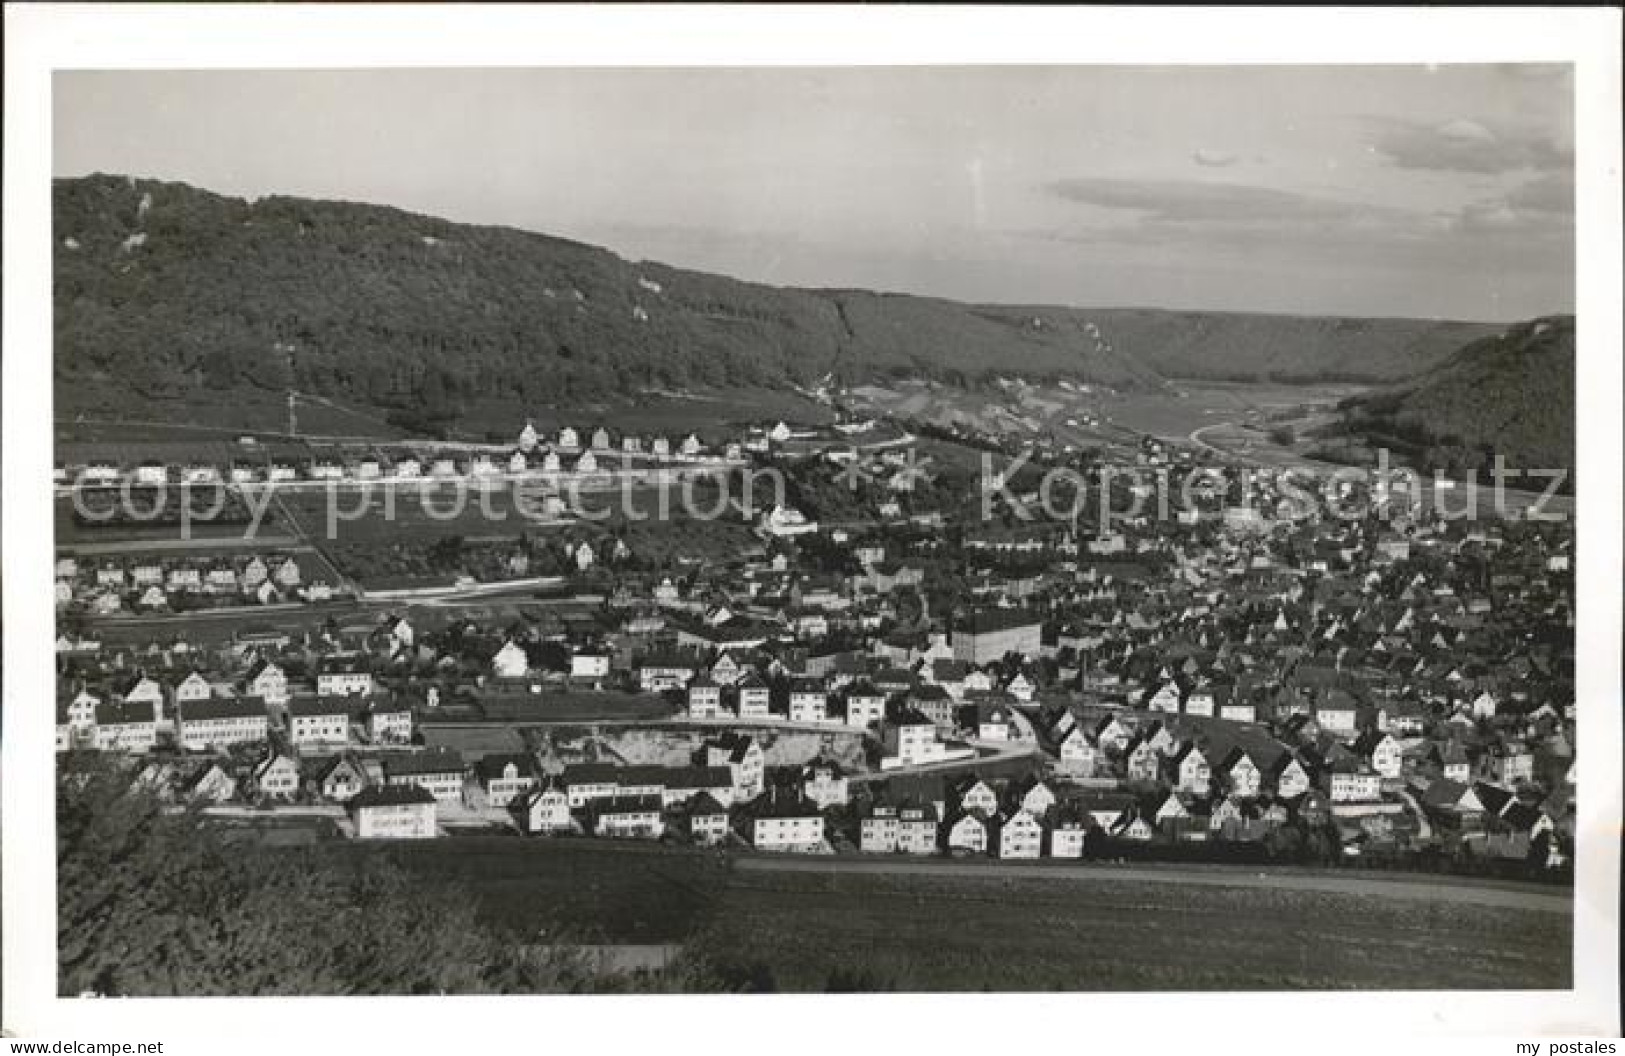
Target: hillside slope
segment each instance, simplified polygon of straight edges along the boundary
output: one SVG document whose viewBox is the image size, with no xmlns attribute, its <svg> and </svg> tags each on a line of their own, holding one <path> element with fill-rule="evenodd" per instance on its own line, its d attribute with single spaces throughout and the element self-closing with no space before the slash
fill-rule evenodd
<svg viewBox="0 0 1625 1056">
<path fill-rule="evenodd" d="M 908 375 L 974 387 L 998 375 L 1084 380 L 1127 389 L 1160 388 L 1163 376 L 1199 377 L 1396 378 L 1445 354 L 1438 335 L 1465 324 L 1181 312 L 981 307 L 921 297 L 855 291 L 776 288 L 652 263 L 630 263 L 600 248 L 519 230 L 462 225 L 386 207 L 277 197 L 247 203 L 180 184 L 93 175 L 54 184 L 56 370 L 58 379 L 124 386 L 148 398 L 195 405 L 212 390 L 297 388 L 308 393 L 434 414 L 496 391 L 536 404 L 559 404 L 651 388 L 808 385 L 831 373 L 844 384 Z"/>
<path fill-rule="evenodd" d="M 1429 468 L 1463 471 L 1486 466 L 1497 452 L 1515 469 L 1573 468 L 1575 457 L 1575 319 L 1571 316 L 1552 316 L 1528 321 L 1470 343 L 1432 369 L 1399 386 L 1348 403 L 1345 429 L 1379 443 L 1393 439 L 1411 446 Z"/>
</svg>

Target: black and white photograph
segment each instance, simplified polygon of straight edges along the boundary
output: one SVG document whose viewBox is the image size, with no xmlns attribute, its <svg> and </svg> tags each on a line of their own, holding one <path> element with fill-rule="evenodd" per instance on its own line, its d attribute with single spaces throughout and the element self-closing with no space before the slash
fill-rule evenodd
<svg viewBox="0 0 1625 1056">
<path fill-rule="evenodd" d="M 1003 1019 L 1039 1044 L 1080 1045 L 1137 994 L 1193 1002 L 1186 1016 L 1270 1018 L 1299 999 L 1395 1000 L 1300 1012 L 1288 1035 L 1381 1014 L 1451 1033 L 1617 1037 L 1620 711 L 1619 52 L 1576 43 L 1619 13 L 1590 10 L 1522 53 L 1486 19 L 1483 59 L 1283 49 L 1275 60 L 1228 59 L 1210 40 L 1173 62 L 1134 49 L 1008 62 L 966 51 L 845 62 L 703 50 L 619 61 L 613 44 L 477 62 L 449 32 L 439 61 L 331 61 L 339 44 L 423 22 L 489 30 L 446 9 L 255 12 L 269 50 L 171 51 L 164 35 L 194 16 L 158 4 L 131 61 L 89 29 L 83 57 L 8 76 L 4 492 L 6 1024 L 15 1037 L 119 1039 L 146 1053 L 195 1008 L 227 1033 L 237 1004 L 149 999 L 406 997 L 413 1016 L 449 997 L 537 998 L 584 1023 L 670 1010 L 707 1034 L 743 1014 L 741 1046 L 806 1019 L 805 1046 L 952 1037 L 951 1016 Z M 324 1005 L 318 1044 L 362 1037 L 363 1004 Z M 1069 1004 L 909 1005 L 928 996 L 1042 994 Z M 326 41 L 309 58 L 280 50 L 286 14 Z M 861 33 L 865 13 L 784 14 Z M 13 134 L 49 147 L 21 176 Z M 638 12 L 576 10 L 614 31 Z M 940 1020 L 918 1037 L 886 1009 Z M 299 1027 L 301 1002 L 256 1006 Z M 1474 32 L 1470 9 L 1425 24 Z"/>
</svg>

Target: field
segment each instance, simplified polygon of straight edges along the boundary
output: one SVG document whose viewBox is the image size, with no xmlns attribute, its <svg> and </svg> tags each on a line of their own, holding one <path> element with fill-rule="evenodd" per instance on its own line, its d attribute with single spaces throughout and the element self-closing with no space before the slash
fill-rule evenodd
<svg viewBox="0 0 1625 1056">
<path fill-rule="evenodd" d="M 617 433 L 678 437 L 694 431 L 707 440 L 736 439 L 740 424 L 781 419 L 793 424 L 821 424 L 831 420 L 829 409 L 795 392 L 755 388 L 731 388 L 683 393 L 643 392 L 633 397 L 561 407 L 533 404 L 512 396 L 492 396 L 468 400 L 450 424 L 449 439 L 482 441 L 515 437 L 528 418 L 543 432 L 565 425 L 589 429 L 602 425 Z M 232 440 L 243 433 L 282 436 L 287 428 L 286 392 L 248 388 L 202 389 L 182 399 L 150 399 L 108 383 L 79 382 L 56 387 L 58 441 L 123 443 L 132 440 Z M 302 436 L 392 439 L 408 438 L 408 431 L 387 420 L 388 409 L 355 401 L 304 397 L 297 403 L 297 425 Z"/>
<path fill-rule="evenodd" d="M 985 433 L 1019 435 L 1052 430 L 1063 433 L 1065 439 L 1087 442 L 1119 442 L 1139 434 L 1182 440 L 1193 430 L 1218 421 L 1265 418 L 1298 408 L 1323 407 L 1364 389 L 1360 386 L 1199 383 L 1178 383 L 1165 392 L 1116 392 L 1105 388 L 1069 389 L 1046 385 L 1016 386 L 993 392 L 972 393 L 937 385 L 908 383 L 889 388 L 866 386 L 853 391 L 860 405 L 884 413 L 949 426 L 969 427 Z"/>
<path fill-rule="evenodd" d="M 244 434 L 281 435 L 287 429 L 287 393 L 253 388 L 202 389 L 184 399 L 155 399 L 141 396 L 124 385 L 77 381 L 72 385 L 58 385 L 55 390 L 57 440 L 123 443 L 133 440 L 231 440 Z M 308 398 L 297 403 L 297 425 L 302 435 L 395 439 L 406 435 L 402 429 L 387 422 L 383 408 Z"/>
<path fill-rule="evenodd" d="M 1112 990 L 1545 988 L 1568 986 L 1569 919 L 1554 914 L 1484 909 L 1371 897 L 1042 877 L 1027 879 L 825 874 L 753 875 L 730 884 L 704 946 L 748 971 L 750 958 L 765 957 L 776 986 L 785 990 L 823 989 L 830 976 L 858 966 L 882 986 L 905 990 Z"/>
<path fill-rule="evenodd" d="M 582 941 L 617 943 L 684 942 L 708 955 L 727 979 L 787 991 L 822 991 L 834 984 L 896 990 L 1103 990 L 1564 988 L 1570 985 L 1571 918 L 1559 913 L 1455 904 L 1449 900 L 1248 888 L 1246 873 L 1236 873 L 1237 887 L 1138 882 L 1110 877 L 1075 879 L 1034 870 L 1031 877 L 757 871 L 728 866 L 716 855 L 639 845 L 595 846 L 589 841 L 487 837 L 390 848 L 384 851 L 415 875 L 469 893 L 482 918 L 518 936 L 538 927 Z M 335 847 L 335 853 L 364 853 L 354 845 Z"/>
<path fill-rule="evenodd" d="M 461 838 L 392 846 L 381 851 L 422 881 L 473 895 L 479 919 L 518 939 L 530 939 L 542 928 L 555 938 L 579 942 L 652 943 L 681 941 L 707 927 L 717 891 L 725 884 L 726 868 L 716 855 L 697 851 L 675 851 L 654 846 L 606 848 L 584 839 L 527 840 L 516 835 Z M 335 854 L 362 854 L 376 849 L 353 844 L 328 845 Z"/>
</svg>

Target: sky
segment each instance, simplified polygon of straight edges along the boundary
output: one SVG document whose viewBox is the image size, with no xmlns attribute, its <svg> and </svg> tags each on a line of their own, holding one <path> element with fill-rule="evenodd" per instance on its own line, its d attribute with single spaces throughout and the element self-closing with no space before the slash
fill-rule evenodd
<svg viewBox="0 0 1625 1056">
<path fill-rule="evenodd" d="M 295 195 L 380 203 L 464 222 L 508 225 L 603 245 L 623 255 L 779 285 L 874 288 L 982 302 L 1221 309 L 1506 321 L 1574 309 L 1573 83 L 1568 66 L 1479 65 L 1443 67 L 961 67 L 58 72 L 53 79 L 53 173 L 64 178 L 97 172 L 176 180 L 232 196 Z"/>
</svg>

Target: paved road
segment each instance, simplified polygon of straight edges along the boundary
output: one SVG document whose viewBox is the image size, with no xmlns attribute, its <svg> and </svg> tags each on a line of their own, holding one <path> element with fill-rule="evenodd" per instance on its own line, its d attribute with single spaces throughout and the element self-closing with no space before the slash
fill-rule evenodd
<svg viewBox="0 0 1625 1056">
<path fill-rule="evenodd" d="M 1183 868 L 1150 868 L 1108 865 L 1058 865 L 1051 861 L 1027 863 L 974 862 L 947 860 L 912 860 L 904 858 L 854 859 L 850 858 L 749 856 L 736 859 L 737 868 L 765 872 L 837 872 L 1038 879 L 1047 877 L 1139 883 L 1161 883 L 1260 890 L 1290 890 L 1341 895 L 1381 897 L 1565 914 L 1572 912 L 1572 898 L 1567 890 L 1519 889 L 1476 885 L 1470 880 L 1435 879 L 1417 880 L 1367 874 L 1297 873 L 1247 867 Z"/>
</svg>

